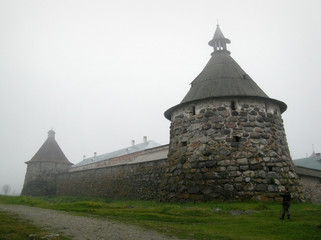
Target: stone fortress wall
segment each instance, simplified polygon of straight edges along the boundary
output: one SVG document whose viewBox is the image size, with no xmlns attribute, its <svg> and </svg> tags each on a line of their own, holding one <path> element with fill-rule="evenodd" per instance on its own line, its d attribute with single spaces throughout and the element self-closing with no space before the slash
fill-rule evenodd
<svg viewBox="0 0 321 240">
<path fill-rule="evenodd" d="M 57 188 L 56 195 L 67 196 L 81 196 L 102 197 L 120 199 L 159 199 L 160 186 L 165 172 L 165 167 L 167 163 L 168 145 L 165 145 L 148 149 L 98 162 L 77 167 L 73 167 L 67 172 L 57 175 L 56 182 Z"/>
<path fill-rule="evenodd" d="M 101 167 L 65 173 L 57 175 L 57 190 L 56 195 L 61 196 L 81 196 L 100 197 L 116 199 L 158 199 L 160 189 L 160 185 L 163 180 L 164 170 L 168 159 L 160 159 L 151 161 L 128 164 L 125 163 L 113 166 Z"/>
</svg>

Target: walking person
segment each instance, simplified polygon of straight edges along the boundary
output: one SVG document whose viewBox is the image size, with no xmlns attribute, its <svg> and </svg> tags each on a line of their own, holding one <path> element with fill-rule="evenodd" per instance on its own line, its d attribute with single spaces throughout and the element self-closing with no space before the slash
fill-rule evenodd
<svg viewBox="0 0 321 240">
<path fill-rule="evenodd" d="M 283 198 L 282 203 L 282 215 L 280 219 L 283 220 L 284 220 L 284 217 L 286 213 L 287 215 L 287 219 L 290 219 L 290 210 L 289 212 L 290 204 L 291 196 L 290 192 L 289 192 L 287 187 L 284 188 L 286 189 L 282 191 L 281 189 L 279 190 L 280 194 L 281 197 Z"/>
</svg>

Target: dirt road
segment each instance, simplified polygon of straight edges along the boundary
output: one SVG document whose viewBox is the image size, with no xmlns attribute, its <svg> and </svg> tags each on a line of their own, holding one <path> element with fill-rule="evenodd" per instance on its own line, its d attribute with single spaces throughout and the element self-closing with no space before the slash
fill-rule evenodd
<svg viewBox="0 0 321 240">
<path fill-rule="evenodd" d="M 5 211 L 17 214 L 20 218 L 30 220 L 36 225 L 42 227 L 51 232 L 56 233 L 62 233 L 63 235 L 72 239 L 81 240 L 155 240 L 172 240 L 177 239 L 167 236 L 165 236 L 155 231 L 147 230 L 136 226 L 120 223 L 112 220 L 100 219 L 89 217 L 71 215 L 65 212 L 19 205 L 12 205 L 0 204 L 0 211 Z"/>
</svg>

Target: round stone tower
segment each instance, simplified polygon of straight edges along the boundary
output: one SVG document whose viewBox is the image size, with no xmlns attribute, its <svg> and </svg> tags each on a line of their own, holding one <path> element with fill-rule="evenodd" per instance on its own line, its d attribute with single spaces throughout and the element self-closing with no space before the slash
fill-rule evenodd
<svg viewBox="0 0 321 240">
<path fill-rule="evenodd" d="M 268 97 L 264 92 L 238 64 L 231 56 L 225 45 L 231 41 L 223 36 L 218 24 L 214 36 L 209 45 L 215 48 L 211 58 L 201 73 L 192 81 L 190 90 L 184 98 L 181 103 L 167 110 L 164 115 L 167 119 L 171 121 L 168 160 L 164 181 L 162 185 L 161 199 L 165 201 L 204 201 L 214 199 L 241 199 L 274 200 L 279 197 L 278 191 L 287 187 L 295 198 L 302 198 L 298 178 L 291 158 L 281 115 L 287 108 L 285 103 Z"/>
<path fill-rule="evenodd" d="M 52 129 L 48 133 L 48 137 L 36 154 L 33 157 L 30 161 L 26 162 L 27 166 L 27 170 L 25 178 L 24 184 L 21 195 L 42 196 L 55 195 L 56 191 L 56 175 L 63 172 L 67 172 L 72 164 L 68 160 L 59 146 L 55 139 L 55 133 Z"/>
</svg>

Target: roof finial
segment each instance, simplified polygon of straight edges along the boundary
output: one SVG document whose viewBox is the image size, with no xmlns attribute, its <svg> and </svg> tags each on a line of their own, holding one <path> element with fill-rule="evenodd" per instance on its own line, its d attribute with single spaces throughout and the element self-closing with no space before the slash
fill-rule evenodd
<svg viewBox="0 0 321 240">
<path fill-rule="evenodd" d="M 219 25 L 219 20 L 217 18 L 217 28 Z"/>
</svg>

